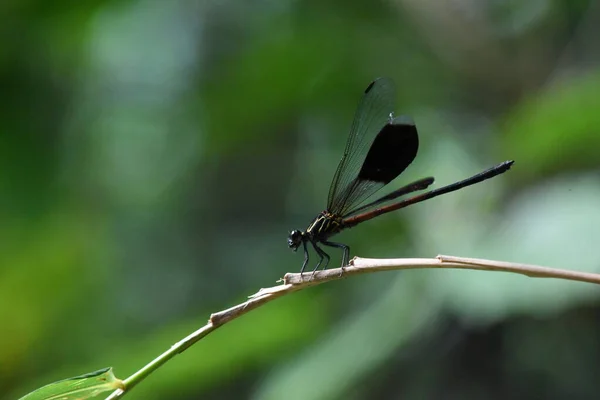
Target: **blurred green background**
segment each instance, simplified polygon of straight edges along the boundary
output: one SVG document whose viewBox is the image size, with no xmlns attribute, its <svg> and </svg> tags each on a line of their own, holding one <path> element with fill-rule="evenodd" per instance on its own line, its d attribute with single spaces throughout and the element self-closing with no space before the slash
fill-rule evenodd
<svg viewBox="0 0 600 400">
<path fill-rule="evenodd" d="M 87 2 L 2 0 L 0 10 L 0 399 L 13 399 L 49 382 L 110 366 L 123 379 L 202 324 L 211 313 L 231 306 L 301 266 L 302 254 L 289 252 L 286 243 L 288 229 L 303 229 L 323 206 L 360 94 L 375 76 L 391 76 L 398 86 L 398 114 L 411 114 L 420 131 L 420 155 L 391 188 L 425 176 L 436 176 L 436 187 L 461 179 L 509 158 L 516 161 L 512 171 L 486 182 L 371 221 L 337 236 L 362 257 L 432 257 L 440 253 L 600 272 L 600 46 L 600 8 L 597 2 L 581 0 L 483 1 L 159 1 L 99 0 Z M 131 393 L 131 399 L 590 399 L 600 391 L 600 291 L 593 285 L 469 271 L 423 270 L 372 274 L 317 287 L 283 298 L 223 327 L 163 367 Z M 332 267 L 338 263 L 339 252 L 332 251 Z"/>
</svg>

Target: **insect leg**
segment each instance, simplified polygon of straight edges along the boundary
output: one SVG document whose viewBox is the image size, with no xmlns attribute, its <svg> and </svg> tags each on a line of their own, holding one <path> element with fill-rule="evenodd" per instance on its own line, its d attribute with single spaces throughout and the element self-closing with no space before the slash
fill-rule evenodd
<svg viewBox="0 0 600 400">
<path fill-rule="evenodd" d="M 349 246 L 345 245 L 345 244 L 326 241 L 322 241 L 323 244 L 330 247 L 334 247 L 342 249 L 343 253 L 342 254 L 342 262 L 341 267 L 348 265 L 349 259 L 349 250 L 350 252 Z"/>
<path fill-rule="evenodd" d="M 319 248 L 319 250 L 321 253 L 321 254 L 325 259 L 325 263 L 323 267 L 323 269 L 324 271 L 327 267 L 329 263 L 330 259 L 330 257 L 323 249 Z"/>
<path fill-rule="evenodd" d="M 302 243 L 303 243 L 304 256 L 304 260 L 300 273 L 302 275 L 309 260 L 309 253 L 307 247 L 305 239 Z"/>
<path fill-rule="evenodd" d="M 311 242 L 315 250 L 320 257 L 319 261 L 315 267 L 311 276 L 312 279 L 312 277 L 319 268 L 323 261 L 324 260 L 325 260 L 325 264 L 323 269 L 327 269 L 326 268 L 330 260 L 330 256 L 326 253 L 319 247 L 318 246 L 316 242 L 312 241 Z"/>
</svg>

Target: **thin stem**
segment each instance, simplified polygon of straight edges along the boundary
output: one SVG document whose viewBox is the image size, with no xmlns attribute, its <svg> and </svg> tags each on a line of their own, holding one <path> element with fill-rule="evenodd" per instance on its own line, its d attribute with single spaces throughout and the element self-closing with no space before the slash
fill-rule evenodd
<svg viewBox="0 0 600 400">
<path fill-rule="evenodd" d="M 382 259 L 354 258 L 348 266 L 341 268 L 321 271 L 315 275 L 313 283 L 338 279 L 341 271 L 343 277 L 367 273 L 392 270 L 419 269 L 427 268 L 462 269 L 494 271 L 515 273 L 537 278 L 553 278 L 600 284 L 600 274 L 573 271 L 526 264 L 503 262 L 489 260 L 439 255 L 434 259 Z M 296 285 L 303 281 L 299 274 L 286 274 L 285 282 Z"/>
<path fill-rule="evenodd" d="M 600 274 L 581 272 L 524 264 L 512 263 L 488 260 L 439 255 L 432 259 L 382 259 L 354 258 L 347 267 L 317 271 L 311 279 L 311 273 L 289 273 L 285 275 L 281 285 L 259 290 L 245 302 L 225 310 L 212 314 L 207 324 L 175 344 L 169 349 L 135 373 L 123 381 L 125 389 L 119 389 L 113 392 L 106 400 L 112 400 L 123 397 L 127 393 L 136 385 L 176 355 L 181 353 L 198 341 L 219 327 L 275 299 L 290 293 L 323 283 L 361 274 L 393 270 L 436 268 L 465 269 L 485 271 L 494 271 L 515 273 L 536 278 L 552 278 L 600 284 Z"/>
</svg>

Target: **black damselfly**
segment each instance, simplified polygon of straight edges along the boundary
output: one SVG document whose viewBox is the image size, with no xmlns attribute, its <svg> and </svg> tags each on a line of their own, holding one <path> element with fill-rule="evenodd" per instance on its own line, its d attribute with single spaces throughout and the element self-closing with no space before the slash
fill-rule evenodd
<svg viewBox="0 0 600 400">
<path fill-rule="evenodd" d="M 434 177 L 429 177 L 415 181 L 363 206 L 358 206 L 364 201 L 403 172 L 414 159 L 418 149 L 418 136 L 415 124 L 408 117 L 394 117 L 395 89 L 393 82 L 387 78 L 378 78 L 367 87 L 358 105 L 345 150 L 331 183 L 326 210 L 318 214 L 305 231 L 294 230 L 289 233 L 288 244 L 295 252 L 302 243 L 304 251 L 304 262 L 300 273 L 304 272 L 309 259 L 307 243 L 311 244 L 320 258 L 312 273 L 319 268 L 325 259 L 325 269 L 331 258 L 318 244 L 342 249 L 342 267 L 349 263 L 349 246 L 341 243 L 332 242 L 327 239 L 339 232 L 380 215 L 489 179 L 510 169 L 514 161 L 506 161 L 478 174 L 447 186 L 426 192 L 407 199 L 395 200 L 401 196 L 425 189 L 434 182 Z"/>
</svg>

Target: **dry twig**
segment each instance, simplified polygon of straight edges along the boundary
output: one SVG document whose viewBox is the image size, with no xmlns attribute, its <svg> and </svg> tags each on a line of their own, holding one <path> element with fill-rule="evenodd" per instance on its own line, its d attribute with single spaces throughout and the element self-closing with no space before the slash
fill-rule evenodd
<svg viewBox="0 0 600 400">
<path fill-rule="evenodd" d="M 247 313 L 273 300 L 290 293 L 323 283 L 361 274 L 393 270 L 436 268 L 466 269 L 475 270 L 508 272 L 520 274 L 536 278 L 553 278 L 600 284 L 600 274 L 589 273 L 558 269 L 532 265 L 440 255 L 432 259 L 372 259 L 355 257 L 347 267 L 319 271 L 314 274 L 310 273 L 289 273 L 284 276 L 283 283 L 277 286 L 262 289 L 250 296 L 247 301 L 225 310 L 212 314 L 207 324 L 175 344 L 168 350 L 128 378 L 123 381 L 125 389 L 118 389 L 109 396 L 107 400 L 120 398 L 151 373 L 176 355 L 184 351 L 192 345 L 222 325 Z"/>
</svg>

